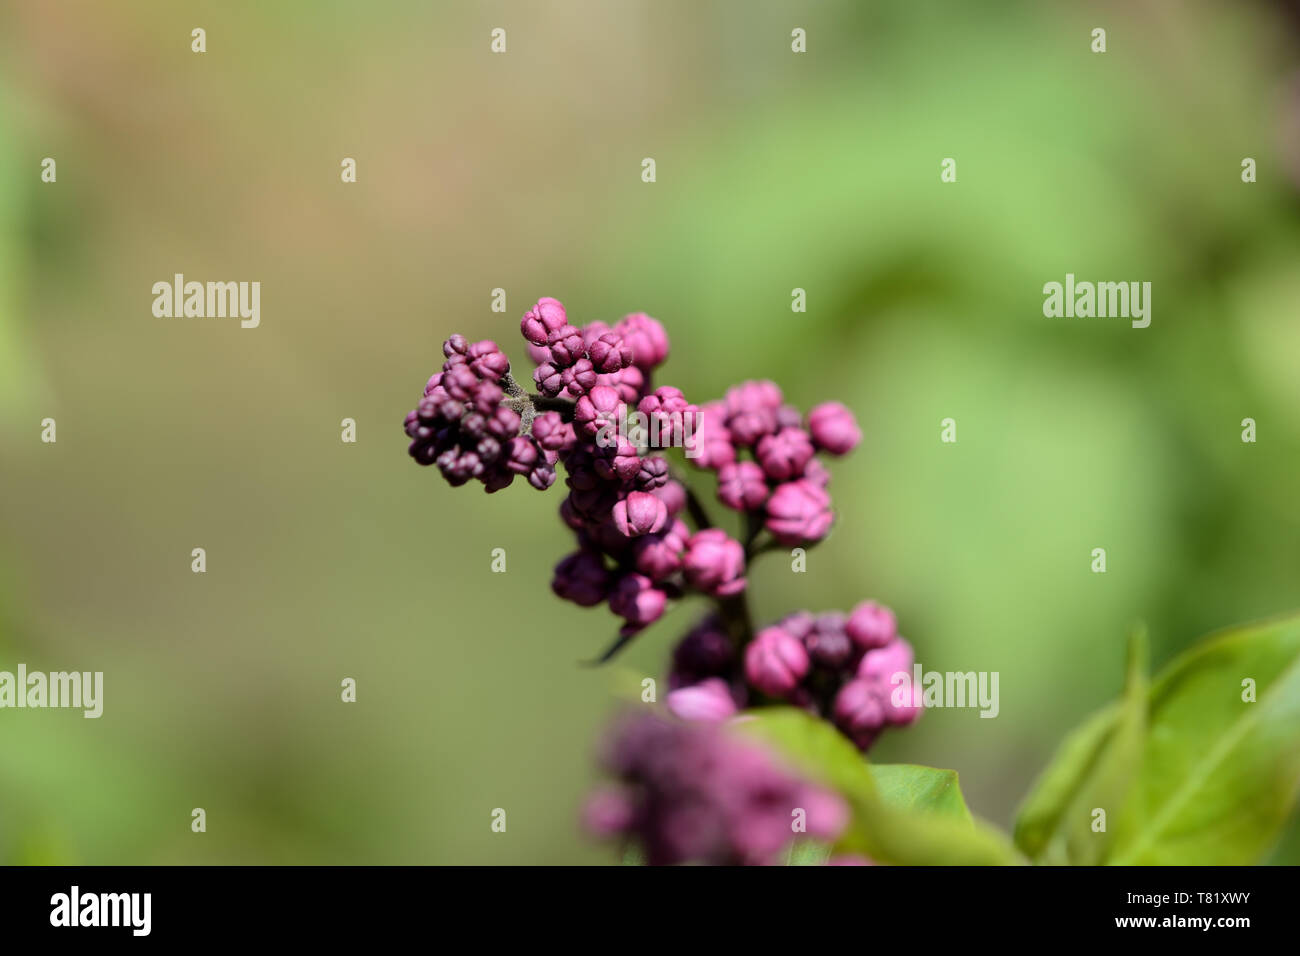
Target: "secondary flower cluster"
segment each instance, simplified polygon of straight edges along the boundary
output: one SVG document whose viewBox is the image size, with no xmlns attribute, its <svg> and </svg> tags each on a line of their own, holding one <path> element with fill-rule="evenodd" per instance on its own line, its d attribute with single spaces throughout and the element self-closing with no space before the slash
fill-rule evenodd
<svg viewBox="0 0 1300 956">
<path fill-rule="evenodd" d="M 884 606 L 869 601 L 858 604 L 850 614 L 796 612 L 763 629 L 738 654 L 720 618 L 711 614 L 684 636 L 675 649 L 666 706 L 682 719 L 711 722 L 724 721 L 745 706 L 770 700 L 785 702 L 831 719 L 864 752 L 885 728 L 910 724 L 921 714 L 921 695 L 910 683 L 913 654 L 910 644 L 898 635 L 894 613 Z M 891 679 L 898 671 L 909 673 L 909 681 L 900 688 Z"/>
<path fill-rule="evenodd" d="M 516 476 L 524 476 L 533 487 L 543 491 L 555 481 L 554 463 L 543 454 L 533 436 L 520 434 L 522 420 L 518 411 L 504 405 L 510 362 L 492 340 L 469 343 L 462 335 L 452 335 L 443 345 L 445 360 L 442 370 L 429 378 L 419 405 L 405 416 L 405 430 L 411 441 L 408 452 L 420 465 L 436 464 L 444 477 L 454 487 L 476 478 L 489 493 L 509 486 Z"/>
<path fill-rule="evenodd" d="M 605 768 L 622 783 L 618 788 L 598 790 L 587 803 L 585 817 L 588 828 L 600 836 L 632 838 L 643 848 L 650 866 L 693 862 L 720 865 L 759 865 L 777 862 L 777 856 L 799 834 L 830 843 L 841 833 L 848 821 L 848 808 L 836 794 L 805 782 L 777 765 L 764 749 L 710 725 L 681 723 L 648 713 L 624 719 L 609 738 L 604 759 Z"/>
<path fill-rule="evenodd" d="M 717 472 L 719 500 L 728 508 L 749 514 L 755 528 L 760 522 L 779 544 L 791 546 L 815 542 L 825 537 L 833 522 L 828 491 L 830 473 L 815 456 L 818 451 L 837 456 L 850 452 L 862 437 L 852 413 L 837 401 L 814 406 L 805 420 L 796 407 L 785 403 L 779 386 L 769 381 L 750 381 L 729 389 L 722 400 L 702 405 L 694 464 Z"/>
</svg>

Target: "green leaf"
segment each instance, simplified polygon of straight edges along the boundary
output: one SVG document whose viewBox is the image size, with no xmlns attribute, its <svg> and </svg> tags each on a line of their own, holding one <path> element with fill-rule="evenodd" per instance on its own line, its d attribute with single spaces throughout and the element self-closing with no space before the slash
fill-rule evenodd
<svg viewBox="0 0 1300 956">
<path fill-rule="evenodd" d="M 1140 777 L 1119 824 L 1109 863 L 1138 865 L 1241 865 L 1255 862 L 1270 849 L 1294 806 L 1300 785 L 1300 615 L 1228 631 L 1182 654 L 1159 676 L 1150 693 L 1150 724 Z M 1255 702 L 1243 700 L 1247 678 L 1254 682 Z"/>
<path fill-rule="evenodd" d="M 880 790 L 868 761 L 831 724 L 793 708 L 764 708 L 750 712 L 749 718 L 736 725 L 738 729 L 769 744 L 794 769 L 812 781 L 837 791 L 851 807 L 850 823 L 833 848 L 833 852 L 862 854 L 879 863 L 909 865 L 1000 865 L 1024 862 L 1006 837 L 988 825 L 955 816 L 950 812 L 930 812 L 920 808 L 892 805 L 900 791 L 895 787 L 888 798 Z M 901 775 L 894 771 L 890 786 L 898 785 Z"/>
<path fill-rule="evenodd" d="M 1070 736 L 1035 785 L 1018 814 L 1015 830 L 1016 844 L 1040 864 L 1096 865 L 1104 859 L 1114 836 L 1114 827 L 1141 767 L 1147 725 L 1148 683 L 1146 675 L 1148 655 L 1145 630 L 1138 629 L 1130 636 L 1124 696 L 1120 702 L 1096 714 Z M 1107 824 L 1099 831 L 1093 827 L 1100 818 Z M 1097 810 L 1104 811 L 1105 817 L 1097 817 Z"/>
<path fill-rule="evenodd" d="M 892 765 L 872 764 L 870 768 L 882 802 L 893 809 L 923 811 L 969 822 L 971 815 L 962 795 L 956 771 L 938 769 L 916 765 Z"/>
</svg>

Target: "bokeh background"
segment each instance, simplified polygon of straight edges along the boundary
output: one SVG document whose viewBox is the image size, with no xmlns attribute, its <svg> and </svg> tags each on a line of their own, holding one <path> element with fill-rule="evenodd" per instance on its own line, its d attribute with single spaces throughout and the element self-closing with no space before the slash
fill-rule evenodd
<svg viewBox="0 0 1300 956">
<path fill-rule="evenodd" d="M 893 605 L 927 669 L 1000 671 L 1001 716 L 938 710 L 880 745 L 872 757 L 957 768 L 974 811 L 1004 826 L 1062 733 L 1118 692 L 1126 634 L 1145 621 L 1159 666 L 1206 631 L 1300 607 L 1300 106 L 1294 17 L 1271 3 L 706 2 L 193 3 L 4 0 L 0 31 L 0 668 L 104 670 L 105 716 L 53 711 L 0 711 L 0 861 L 144 863 L 592 863 L 612 860 L 575 826 L 601 727 L 626 685 L 661 673 L 670 644 L 704 609 L 684 602 L 603 671 L 578 666 L 612 638 L 615 618 L 563 604 L 549 594 L 550 568 L 570 545 L 555 515 L 561 491 L 451 489 L 407 458 L 401 424 L 452 331 L 496 339 L 526 366 L 517 318 L 538 295 L 557 295 L 581 322 L 645 309 L 666 323 L 674 350 L 660 380 L 703 402 L 744 377 L 773 377 L 799 406 L 840 398 L 858 413 L 865 445 L 833 468 L 839 525 L 798 576 L 773 555 L 751 575 L 758 618 L 876 598 Z M 263 324 L 153 318 L 151 285 L 178 272 L 197 280 L 260 280 Z M 1041 287 L 1064 276 L 1153 282 L 1153 323 L 1043 318 Z M 1300 862 L 1294 826 L 1271 859 Z M 359 183 L 340 183 L 342 157 L 358 159 Z M 958 444 L 939 442 L 941 418 L 957 419 Z M 508 53 L 489 53 L 491 28 L 507 29 Z M 340 703 L 340 680 L 357 678 L 359 702 Z M 1108 573 L 1091 574 L 1091 548 L 1107 548 Z M 958 182 L 939 183 L 941 158 L 957 159 Z M 1108 53 L 1089 52 L 1094 26 L 1108 29 Z M 190 29 L 206 28 L 208 53 L 190 53 Z M 358 444 L 340 442 L 341 418 L 357 419 Z M 206 808 L 208 833 L 190 833 L 192 807 Z M 808 313 L 790 313 L 792 288 L 807 289 Z M 192 548 L 207 548 L 208 573 L 190 572 Z M 57 185 L 39 181 L 44 156 L 57 159 Z M 508 573 L 490 573 L 490 551 L 506 548 Z M 39 441 L 45 416 L 57 419 L 57 445 Z M 807 30 L 808 53 L 790 52 L 792 28 Z M 1241 443 L 1242 418 L 1258 421 L 1258 443 Z M 1258 183 L 1240 181 L 1245 156 L 1258 160 Z M 657 160 L 657 183 L 641 183 L 642 158 Z M 495 807 L 508 810 L 506 834 L 488 828 Z M 495 287 L 507 290 L 506 314 L 489 309 Z"/>
</svg>

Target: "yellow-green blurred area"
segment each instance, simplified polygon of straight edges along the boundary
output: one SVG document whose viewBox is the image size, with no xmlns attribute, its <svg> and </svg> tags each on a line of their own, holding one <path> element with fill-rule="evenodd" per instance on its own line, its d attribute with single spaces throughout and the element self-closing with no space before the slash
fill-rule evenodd
<svg viewBox="0 0 1300 956">
<path fill-rule="evenodd" d="M 676 606 L 609 669 L 581 667 L 614 637 L 616 618 L 554 599 L 549 572 L 572 543 L 555 514 L 564 490 L 452 488 L 408 458 L 401 425 L 452 332 L 495 339 L 527 370 L 517 319 L 537 296 L 556 295 L 582 323 L 644 309 L 666 324 L 674 350 L 659 379 L 704 402 L 742 378 L 773 377 L 799 407 L 838 398 L 856 410 L 866 440 L 832 468 L 837 527 L 797 575 L 780 553 L 753 569 L 750 595 L 759 621 L 876 598 L 892 605 L 926 669 L 1000 672 L 1000 715 L 943 710 L 881 741 L 872 758 L 956 768 L 973 811 L 1003 826 L 1064 732 L 1119 692 L 1127 633 L 1145 621 L 1158 667 L 1205 632 L 1300 606 L 1300 114 L 1294 22 L 1267 3 L 608 2 L 7 2 L 0 11 L 0 667 L 105 672 L 104 717 L 63 710 L 0 710 L 0 859 L 16 863 L 588 863 L 614 859 L 576 827 L 601 728 L 624 686 L 663 673 L 671 643 L 705 610 L 695 599 Z M 155 319 L 151 286 L 178 273 L 196 281 L 261 281 L 261 327 L 241 330 L 236 319 Z M 1091 281 L 1151 281 L 1153 322 L 1044 318 L 1042 286 L 1069 273 Z M 1300 862 L 1295 828 L 1271 859 Z M 342 158 L 357 159 L 358 183 L 340 182 Z M 1092 28 L 1107 29 L 1107 53 L 1090 52 Z M 357 679 L 357 703 L 340 701 L 342 678 Z M 206 548 L 207 573 L 191 573 L 191 550 Z M 57 420 L 57 443 L 41 442 L 41 419 Z M 41 182 L 42 158 L 57 160 L 57 183 Z M 943 158 L 957 160 L 957 182 L 939 181 Z M 1244 157 L 1257 160 L 1258 183 L 1241 182 Z M 190 52 L 193 28 L 206 29 L 207 53 Z M 807 313 L 791 313 L 792 289 L 806 289 Z M 507 573 L 491 573 L 492 549 L 506 549 Z M 339 441 L 346 417 L 357 420 L 357 444 Z M 940 442 L 940 421 L 952 417 L 959 441 Z M 195 807 L 207 811 L 207 833 L 190 832 Z M 506 29 L 507 53 L 490 52 L 495 27 Z M 807 30 L 807 53 L 791 52 L 793 29 Z M 1256 420 L 1258 442 L 1242 442 L 1242 419 Z M 490 311 L 494 288 L 506 289 L 507 312 Z M 506 833 L 491 832 L 493 809 L 507 810 Z M 1107 573 L 1091 572 L 1096 547 L 1107 549 Z"/>
</svg>

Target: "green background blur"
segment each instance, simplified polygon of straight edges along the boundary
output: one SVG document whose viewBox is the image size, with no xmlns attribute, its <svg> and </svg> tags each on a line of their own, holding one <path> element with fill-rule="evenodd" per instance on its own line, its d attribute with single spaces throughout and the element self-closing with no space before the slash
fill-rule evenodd
<svg viewBox="0 0 1300 956">
<path fill-rule="evenodd" d="M 451 489 L 407 458 L 401 424 L 452 331 L 496 339 L 526 368 L 517 318 L 540 294 L 560 297 L 579 322 L 645 309 L 666 323 L 674 351 L 659 380 L 703 402 L 744 377 L 772 377 L 801 408 L 835 397 L 855 409 L 867 438 L 856 454 L 832 465 L 838 527 L 798 576 L 775 554 L 751 574 L 757 618 L 878 598 L 892 605 L 927 669 L 1000 671 L 1001 716 L 942 710 L 882 742 L 872 758 L 957 768 L 973 810 L 1003 826 L 1063 732 L 1118 692 L 1126 634 L 1145 620 L 1158 666 L 1208 630 L 1300 607 L 1300 111 L 1293 26 L 1268 4 L 840 2 L 86 3 L 3 0 L 0 42 L 0 668 L 104 670 L 105 716 L 88 721 L 75 711 L 0 711 L 0 861 L 150 863 L 607 862 L 612 854 L 580 837 L 575 821 L 601 727 L 626 684 L 661 673 L 671 643 L 703 610 L 693 601 L 676 607 L 609 670 L 579 667 L 613 637 L 615 618 L 554 600 L 549 569 L 571 546 L 554 513 L 563 491 Z M 1041 286 L 1069 272 L 1082 279 L 1152 281 L 1152 324 L 1043 318 Z M 151 285 L 179 271 L 193 280 L 260 280 L 262 323 L 153 318 Z M 1295 826 L 1272 859 L 1300 862 Z M 342 157 L 358 159 L 358 184 L 339 182 Z M 1109 53 L 1089 52 L 1092 27 L 1107 28 Z M 941 418 L 957 419 L 958 444 L 939 442 Z M 1107 548 L 1108 574 L 1090 573 L 1092 547 Z M 489 53 L 489 32 L 507 29 L 508 54 Z M 58 160 L 58 184 L 39 182 L 44 156 Z M 340 442 L 341 418 L 357 419 L 358 444 Z M 358 679 L 358 704 L 338 700 L 345 676 Z M 939 183 L 942 158 L 957 158 L 958 182 Z M 192 548 L 207 548 L 207 574 L 190 573 Z M 1244 156 L 1258 160 L 1259 183 L 1240 182 Z M 791 315 L 792 288 L 807 289 L 808 313 Z M 208 833 L 190 833 L 192 807 L 206 808 Z M 58 419 L 57 445 L 39 441 L 45 416 Z M 490 573 L 491 549 L 506 548 L 508 573 Z M 1242 418 L 1257 419 L 1259 443 L 1241 443 Z M 641 158 L 656 158 L 658 182 L 641 183 Z M 207 29 L 207 54 L 189 52 L 195 26 Z M 807 30 L 808 53 L 790 52 L 792 28 Z M 508 312 L 490 311 L 493 288 L 507 289 Z M 489 831 L 495 807 L 507 809 L 507 833 Z"/>
</svg>

